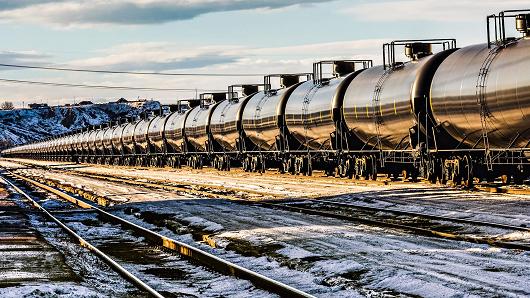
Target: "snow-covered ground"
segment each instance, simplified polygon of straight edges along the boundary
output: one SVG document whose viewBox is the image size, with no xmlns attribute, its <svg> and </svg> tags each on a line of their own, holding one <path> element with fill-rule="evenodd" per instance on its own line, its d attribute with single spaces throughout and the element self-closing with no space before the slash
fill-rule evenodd
<svg viewBox="0 0 530 298">
<path fill-rule="evenodd" d="M 386 296 L 465 297 L 530 296 L 530 254 L 525 252 L 426 237 L 338 220 L 237 204 L 226 201 L 114 183 L 62 173 L 39 170 L 26 170 L 91 190 L 111 198 L 119 198 L 128 202 L 115 208 L 115 212 L 147 227 L 158 229 L 162 233 L 194 245 L 207 246 L 196 242 L 196 234 L 209 235 L 218 248 L 207 248 L 215 254 L 318 296 L 354 297 L 358 296 L 381 297 Z M 447 214 L 457 216 L 462 212 L 501 222 L 524 224 L 530 223 L 529 196 L 468 192 L 447 187 L 405 183 L 386 185 L 356 185 L 346 180 L 255 174 L 237 171 L 227 172 L 163 169 L 135 169 L 98 166 L 85 166 L 70 170 L 104 174 L 133 176 L 140 178 L 168 180 L 178 183 L 190 183 L 222 185 L 243 189 L 258 190 L 288 197 L 331 196 L 338 201 Z"/>
</svg>

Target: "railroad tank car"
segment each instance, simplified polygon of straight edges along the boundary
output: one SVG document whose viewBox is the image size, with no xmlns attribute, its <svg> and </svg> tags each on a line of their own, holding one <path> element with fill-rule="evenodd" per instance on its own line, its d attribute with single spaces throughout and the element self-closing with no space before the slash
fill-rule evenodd
<svg viewBox="0 0 530 298">
<path fill-rule="evenodd" d="M 490 49 L 487 44 L 474 45 L 462 48 L 447 58 L 439 68 L 434 77 L 431 90 L 431 99 L 430 103 L 436 124 L 442 127 L 455 139 L 468 148 L 485 148 L 484 135 L 486 135 L 491 148 L 503 149 L 512 147 L 519 148 L 528 148 L 530 143 L 530 37 L 511 41 L 505 45 L 499 46 L 495 45 Z"/>
<path fill-rule="evenodd" d="M 361 73 L 349 84 L 344 97 L 343 113 L 347 128 L 366 144 L 366 149 L 398 150 L 411 149 L 416 146 L 410 143 L 418 138 L 411 139 L 411 131 L 418 133 L 418 117 L 423 120 L 428 101 L 431 81 L 434 73 L 439 66 L 454 50 L 456 42 L 450 41 L 450 48 L 436 54 L 432 54 L 432 44 L 428 41 L 396 41 L 384 46 L 385 50 L 390 45 L 393 52 L 395 45 L 404 44 L 406 53 L 411 60 L 404 63 L 392 61 L 383 65 L 370 68 Z"/>
<path fill-rule="evenodd" d="M 185 123 L 186 119 L 193 108 L 199 106 L 200 102 L 199 100 L 187 100 L 187 107 L 183 105 L 181 101 L 179 101 L 177 111 L 170 114 L 167 120 L 164 128 L 164 132 L 165 140 L 167 143 L 169 151 L 172 151 L 172 153 L 182 153 L 186 150 L 185 146 L 186 142 L 184 135 L 184 131 Z"/>
<path fill-rule="evenodd" d="M 112 134 L 112 130 L 114 129 L 113 125 L 108 127 L 102 129 L 102 131 L 101 136 L 100 134 L 101 139 L 98 144 L 99 147 L 100 145 L 100 150 L 101 154 L 107 155 L 108 154 L 112 154 L 112 141 L 110 137 Z"/>
<path fill-rule="evenodd" d="M 301 84 L 299 80 L 300 75 L 280 75 L 281 83 L 281 88 L 277 90 L 266 90 L 258 92 L 255 96 L 251 97 L 243 110 L 242 119 L 242 128 L 249 140 L 261 150 L 268 151 L 277 151 L 284 150 L 279 143 L 285 132 L 281 133 L 283 128 L 285 131 L 285 109 L 286 101 L 297 86 Z"/>
<path fill-rule="evenodd" d="M 137 153 L 141 154 L 145 154 L 149 153 L 149 142 L 148 135 L 147 137 L 149 127 L 154 119 L 155 118 L 150 118 L 152 119 L 143 119 L 139 121 L 135 127 L 133 137 L 134 143 L 137 149 Z"/>
<path fill-rule="evenodd" d="M 112 142 L 112 137 L 114 130 L 119 126 L 111 126 L 104 130 L 104 131 L 102 139 L 102 146 L 104 154 L 108 155 L 112 155 L 114 152 Z"/>
<path fill-rule="evenodd" d="M 95 153 L 97 155 L 102 155 L 105 153 L 104 150 L 104 136 L 108 128 L 99 128 L 97 131 L 94 141 Z"/>
<path fill-rule="evenodd" d="M 165 152 L 165 148 L 164 131 L 166 122 L 169 118 L 169 115 L 164 115 L 162 116 L 156 116 L 151 122 L 148 128 L 148 137 L 149 143 L 152 147 L 156 153 L 161 153 Z"/>
<path fill-rule="evenodd" d="M 77 134 L 76 143 L 76 154 L 80 155 L 84 155 L 84 149 L 83 145 L 84 139 L 86 135 L 88 132 L 87 131 L 83 131 L 83 132 Z"/>
<path fill-rule="evenodd" d="M 123 148 L 122 135 L 125 128 L 129 123 L 123 123 L 121 124 L 120 124 L 113 130 L 111 138 L 112 146 L 117 154 L 123 154 Z"/>
<path fill-rule="evenodd" d="M 134 139 L 134 134 L 136 126 L 140 121 L 134 121 L 129 123 L 124 127 L 123 132 L 121 138 L 122 138 L 123 152 L 126 155 L 128 155 L 136 153 Z"/>
<path fill-rule="evenodd" d="M 289 132 L 303 147 L 301 148 L 291 148 L 291 150 L 303 150 L 307 148 L 318 151 L 333 150 L 332 143 L 333 145 L 332 136 L 336 131 L 336 124 L 339 119 L 345 88 L 363 69 L 356 71 L 355 67 L 356 61 L 323 61 L 315 64 L 314 68 L 321 68 L 323 64 L 332 64 L 335 77 L 328 79 L 323 79 L 321 74 L 315 73 L 315 78 L 297 86 L 287 100 L 285 108 L 285 122 Z M 368 61 L 360 61 L 365 64 Z"/>
<path fill-rule="evenodd" d="M 211 94 L 203 95 L 200 105 L 192 109 L 187 117 L 186 117 L 184 129 L 185 137 L 187 141 L 193 147 L 188 149 L 188 152 L 207 152 L 211 144 L 209 134 L 209 124 L 212 113 L 217 106 L 221 101 L 226 99 L 226 93 L 221 93 L 217 94 Z"/>
<path fill-rule="evenodd" d="M 59 138 L 54 140 L 54 145 L 52 148 L 53 153 L 56 155 L 63 155 L 65 150 L 65 142 L 64 137 L 59 137 Z"/>
<path fill-rule="evenodd" d="M 228 92 L 229 96 L 234 96 L 234 97 L 220 102 L 212 112 L 210 122 L 210 131 L 213 138 L 220 146 L 223 152 L 236 152 L 242 147 L 239 147 L 242 128 L 241 123 L 243 111 L 247 103 L 258 91 L 258 85 L 243 85 L 237 87 L 243 87 L 242 96 L 238 97 L 236 93 L 231 90 Z M 232 85 L 229 89 L 234 89 Z"/>
<path fill-rule="evenodd" d="M 65 156 L 66 155 L 68 158 L 73 154 L 73 147 L 74 135 L 69 135 L 64 137 L 63 151 Z"/>
<path fill-rule="evenodd" d="M 84 135 L 83 140 L 83 149 L 86 154 L 86 155 L 90 155 L 94 154 L 92 151 L 92 147 L 91 143 L 94 138 L 94 137 L 96 133 L 96 129 L 95 131 L 94 129 L 89 131 Z"/>
</svg>

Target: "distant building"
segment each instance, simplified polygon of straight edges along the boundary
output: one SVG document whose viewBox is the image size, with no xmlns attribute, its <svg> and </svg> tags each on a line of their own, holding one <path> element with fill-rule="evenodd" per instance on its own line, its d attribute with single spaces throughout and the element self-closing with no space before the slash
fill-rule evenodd
<svg viewBox="0 0 530 298">
<path fill-rule="evenodd" d="M 31 109 L 49 109 L 49 107 L 47 103 L 32 103 L 27 106 Z"/>
<path fill-rule="evenodd" d="M 82 101 L 77 104 L 79 106 L 89 105 L 91 105 L 94 103 L 91 101 Z"/>
</svg>

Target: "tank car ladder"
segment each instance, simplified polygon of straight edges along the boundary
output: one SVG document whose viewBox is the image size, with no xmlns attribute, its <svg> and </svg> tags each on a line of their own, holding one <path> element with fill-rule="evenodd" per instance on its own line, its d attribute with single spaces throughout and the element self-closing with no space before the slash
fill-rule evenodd
<svg viewBox="0 0 530 298">
<path fill-rule="evenodd" d="M 497 55 L 501 52 L 504 47 L 502 46 L 496 46 L 490 50 L 486 58 L 483 62 L 479 71 L 477 79 L 476 88 L 476 93 L 477 103 L 480 108 L 480 115 L 482 131 L 482 139 L 484 143 L 485 153 L 485 161 L 488 171 L 493 170 L 493 163 L 491 154 L 489 141 L 488 134 L 488 118 L 492 116 L 487 105 L 486 98 L 486 93 L 487 81 L 489 73 L 489 70 L 493 62 Z"/>
<path fill-rule="evenodd" d="M 382 112 L 380 104 L 380 98 L 384 83 L 388 76 L 393 72 L 393 68 L 388 68 L 379 79 L 374 89 L 374 92 L 372 100 L 373 116 L 374 124 L 375 122 L 376 134 L 377 148 L 379 149 L 380 155 L 380 163 L 383 168 L 385 163 L 383 154 L 382 149 L 381 135 L 380 128 L 382 124 Z"/>
<path fill-rule="evenodd" d="M 308 122 L 309 119 L 310 121 L 310 117 L 308 117 L 309 107 L 310 101 L 311 103 L 312 98 L 317 91 L 318 89 L 322 87 L 322 83 L 316 83 L 310 88 L 304 97 L 303 101 L 302 110 L 302 117 L 304 129 L 305 138 L 306 144 L 305 144 L 309 152 L 308 138 L 307 131 L 309 130 L 310 126 Z"/>
</svg>

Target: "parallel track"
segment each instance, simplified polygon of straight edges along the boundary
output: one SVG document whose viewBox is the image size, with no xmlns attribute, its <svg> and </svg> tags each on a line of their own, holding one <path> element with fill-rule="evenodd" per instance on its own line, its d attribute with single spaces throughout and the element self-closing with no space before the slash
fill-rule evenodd
<svg viewBox="0 0 530 298">
<path fill-rule="evenodd" d="M 207 252 L 152 231 L 103 210 L 76 198 L 56 188 L 44 184 L 27 177 L 7 171 L 10 175 L 27 183 L 54 194 L 80 207 L 95 211 L 98 215 L 107 220 L 121 225 L 144 237 L 149 242 L 163 247 L 177 253 L 182 256 L 192 260 L 206 267 L 226 275 L 248 280 L 257 287 L 279 295 L 283 297 L 314 297 L 304 292 L 250 270 L 222 259 Z"/>
<path fill-rule="evenodd" d="M 452 240 L 463 241 L 513 249 L 530 250 L 530 244 L 513 242 L 501 241 L 486 237 L 476 237 L 445 232 L 403 224 L 391 222 L 358 216 L 346 215 L 334 212 L 318 210 L 318 208 L 312 207 L 303 207 L 287 205 L 285 201 L 279 202 L 277 200 L 269 201 L 248 201 L 231 195 L 227 195 L 206 191 L 199 191 L 184 187 L 173 187 L 169 185 L 152 182 L 137 181 L 132 178 L 109 177 L 104 175 L 95 175 L 86 173 L 68 172 L 70 174 L 74 174 L 89 178 L 121 183 L 149 188 L 186 192 L 192 194 L 199 194 L 208 197 L 233 201 L 237 203 L 258 205 L 266 208 L 281 209 L 289 211 L 332 218 L 378 226 L 391 228 L 408 231 L 421 235 L 428 236 L 432 236 Z M 417 217 L 427 219 L 432 219 L 455 223 L 462 223 L 479 226 L 486 226 L 498 228 L 529 232 L 530 229 L 523 227 L 490 222 L 458 218 L 415 212 L 382 208 L 363 206 L 317 199 L 307 201 L 314 203 L 324 203 L 330 206 L 335 205 L 337 209 L 346 207 L 366 211 L 392 213 L 399 215 L 404 215 Z M 235 191 L 229 187 L 211 186 L 212 189 L 219 191 Z M 289 202 L 296 202 L 302 200 L 289 200 Z"/>
<path fill-rule="evenodd" d="M 316 180 L 324 186 L 335 186 L 340 185 L 341 187 L 364 186 L 402 185 L 409 183 L 413 184 L 434 185 L 426 180 L 420 180 L 416 182 L 412 182 L 401 180 L 394 180 L 386 178 L 375 180 L 368 180 L 342 179 L 315 175 L 311 176 L 297 175 L 296 176 L 290 175 L 290 179 L 304 180 L 309 179 L 314 181 Z M 507 185 L 501 185 L 494 183 L 484 182 L 479 184 L 475 184 L 473 189 L 469 189 L 467 190 L 489 193 L 497 193 L 521 195 L 526 195 L 530 194 L 530 187 L 514 187 Z M 56 169 L 69 170 L 64 168 L 65 164 L 49 165 L 39 165 L 18 160 L 6 159 L 14 162 L 24 164 L 31 167 L 38 167 L 50 169 Z M 270 181 L 281 179 L 287 174 L 281 174 L 274 171 L 269 171 L 264 174 L 265 176 L 255 176 L 259 179 L 266 179 Z M 273 194 L 267 193 L 260 191 L 245 189 L 241 189 L 242 191 L 253 194 L 267 194 L 271 196 L 276 196 Z M 204 168 L 200 171 L 208 171 L 219 172 L 218 170 L 210 168 Z M 207 184 L 193 183 L 194 185 L 208 187 L 210 187 L 214 185 Z M 236 168 L 230 171 L 245 173 L 243 170 Z M 282 183 L 297 183 L 292 181 L 285 181 L 283 178 Z M 112 165 L 101 165 L 99 166 L 116 167 Z M 131 168 L 126 166 L 117 166 L 123 168 Z M 231 187 L 235 190 L 238 190 L 238 188 Z M 459 190 L 459 187 L 454 188 Z M 74 165 L 78 164 L 70 164 Z"/>
<path fill-rule="evenodd" d="M 514 242 L 501 241 L 486 237 L 477 237 L 439 231 L 432 229 L 418 227 L 406 224 L 395 223 L 387 221 L 368 218 L 360 216 L 347 215 L 336 212 L 324 211 L 319 208 L 310 206 L 308 207 L 302 207 L 281 203 L 260 202 L 259 204 L 267 208 L 278 209 L 307 214 L 338 219 L 381 227 L 385 227 L 408 231 L 425 236 L 433 236 L 446 239 L 475 243 L 480 244 L 485 244 L 497 247 L 530 251 L 530 244 Z M 528 231 L 526 228 L 479 221 L 467 220 L 465 223 L 482 226 L 493 226 Z M 463 222 L 463 220 L 450 217 L 436 216 L 429 215 L 427 218 L 434 218 L 445 221 L 454 222 Z M 422 213 L 405 212 L 397 211 L 397 213 L 412 215 L 419 217 L 423 217 Z M 385 209 L 381 209 L 377 212 L 387 212 Z M 360 210 L 364 206 L 355 206 Z"/>
</svg>

